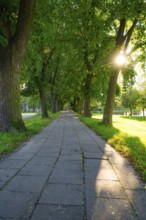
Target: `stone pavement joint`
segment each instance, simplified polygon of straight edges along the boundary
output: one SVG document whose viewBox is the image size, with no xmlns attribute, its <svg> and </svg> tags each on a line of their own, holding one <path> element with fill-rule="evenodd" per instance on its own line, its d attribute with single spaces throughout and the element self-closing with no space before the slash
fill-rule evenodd
<svg viewBox="0 0 146 220">
<path fill-rule="evenodd" d="M 64 112 L 56 119 L 38 134 L 34 136 L 28 141 L 22 144 L 20 148 L 7 157 L 0 160 L 0 220 L 126 220 L 146 220 L 146 190 L 143 183 L 129 162 L 125 159 L 108 144 L 80 121 L 73 112 Z"/>
</svg>

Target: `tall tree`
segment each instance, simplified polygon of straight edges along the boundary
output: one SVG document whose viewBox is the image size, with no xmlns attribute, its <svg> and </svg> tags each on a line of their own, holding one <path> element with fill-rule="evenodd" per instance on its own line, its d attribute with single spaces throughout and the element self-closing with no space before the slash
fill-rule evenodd
<svg viewBox="0 0 146 220">
<path fill-rule="evenodd" d="M 112 4 L 113 9 L 115 10 L 115 6 L 118 8 L 116 9 L 118 13 L 119 14 L 114 13 L 111 7 L 111 13 L 112 11 L 114 17 L 115 15 L 118 17 L 113 18 L 113 22 L 119 23 L 119 25 L 117 33 L 115 36 L 115 45 L 113 49 L 112 58 L 114 59 L 120 52 L 122 50 L 126 53 L 128 47 L 130 43 L 131 38 L 135 28 L 138 23 L 138 20 L 140 23 L 140 16 L 143 10 L 143 7 L 145 7 L 145 3 L 142 1 L 136 2 L 138 1 L 131 1 L 131 4 L 129 4 L 129 1 L 125 0 L 127 1 L 121 1 L 117 2 L 113 1 Z M 110 78 L 108 88 L 106 102 L 104 110 L 103 121 L 103 123 L 108 124 L 112 124 L 112 112 L 114 101 L 118 76 L 121 69 L 121 67 L 119 67 L 115 66 Z"/>
<path fill-rule="evenodd" d="M 0 59 L 0 131 L 24 130 L 25 126 L 23 122 L 21 114 L 20 97 L 20 70 L 23 58 L 25 54 L 26 47 L 27 45 L 32 22 L 35 5 L 36 0 L 20 0 L 20 1 L 1 1 L 0 6 L 0 15 L 1 19 L 0 26 L 0 52 L 1 50 Z M 18 2 L 19 2 L 19 10 L 18 7 Z M 16 20 L 17 16 L 19 18 Z"/>
</svg>

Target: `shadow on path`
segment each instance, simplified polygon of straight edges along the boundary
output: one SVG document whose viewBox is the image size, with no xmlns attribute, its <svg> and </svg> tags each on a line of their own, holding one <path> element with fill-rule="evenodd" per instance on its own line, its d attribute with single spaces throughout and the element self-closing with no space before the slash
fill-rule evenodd
<svg viewBox="0 0 146 220">
<path fill-rule="evenodd" d="M 55 120 L 41 132 L 33 137 L 18 150 L 0 162 L 0 220 L 19 220 L 73 220 L 125 220 L 137 219 L 146 220 L 145 206 L 146 208 L 146 192 L 141 181 L 127 160 L 123 158 L 109 145 L 83 124 L 78 119 L 72 112 L 65 112 Z"/>
</svg>

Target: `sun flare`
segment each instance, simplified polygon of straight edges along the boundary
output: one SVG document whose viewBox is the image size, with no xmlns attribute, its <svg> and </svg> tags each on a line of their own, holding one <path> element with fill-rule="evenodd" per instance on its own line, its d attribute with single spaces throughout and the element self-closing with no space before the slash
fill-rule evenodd
<svg viewBox="0 0 146 220">
<path fill-rule="evenodd" d="M 117 56 L 115 60 L 115 63 L 120 66 L 121 65 L 123 65 L 127 63 L 127 61 L 126 57 L 122 54 L 121 54 Z"/>
</svg>

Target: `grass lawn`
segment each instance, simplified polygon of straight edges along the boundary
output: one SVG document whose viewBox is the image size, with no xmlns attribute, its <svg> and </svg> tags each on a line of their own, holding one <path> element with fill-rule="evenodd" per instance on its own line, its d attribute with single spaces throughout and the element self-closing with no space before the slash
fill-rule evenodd
<svg viewBox="0 0 146 220">
<path fill-rule="evenodd" d="M 116 116 L 118 115 L 113 116 L 113 127 L 110 126 L 106 126 L 101 123 L 102 116 L 100 115 L 95 115 L 91 118 L 87 118 L 79 115 L 80 119 L 86 124 L 90 127 L 99 135 L 104 139 L 108 141 L 112 146 L 123 154 L 123 156 L 129 158 L 136 170 L 138 170 L 143 180 L 146 182 L 146 119 L 141 116 Z"/>
<path fill-rule="evenodd" d="M 22 133 L 16 132 L 10 133 L 6 133 L 0 132 L 0 157 L 7 154 L 11 152 L 18 147 L 21 143 L 29 138 L 33 135 L 37 133 L 43 128 L 48 125 L 51 121 L 57 117 L 60 113 L 52 114 L 51 113 L 49 114 L 50 118 L 48 119 L 41 119 L 41 117 L 39 114 L 34 116 L 33 117 L 24 119 L 25 124 L 27 129 L 27 131 Z"/>
</svg>

